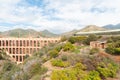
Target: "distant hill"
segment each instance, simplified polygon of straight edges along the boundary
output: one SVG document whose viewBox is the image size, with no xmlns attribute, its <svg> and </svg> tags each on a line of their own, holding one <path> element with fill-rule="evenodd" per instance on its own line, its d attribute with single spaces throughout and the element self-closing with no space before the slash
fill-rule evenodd
<svg viewBox="0 0 120 80">
<path fill-rule="evenodd" d="M 107 30 L 105 28 L 96 26 L 97 25 L 89 25 L 84 28 L 78 31 L 83 32 L 96 31 L 102 31 Z"/>
<path fill-rule="evenodd" d="M 62 34 L 62 36 L 69 36 L 67 35 L 71 36 L 76 33 L 79 32 L 83 32 L 96 31 L 102 31 L 107 30 L 105 28 L 96 26 L 97 25 L 89 25 L 84 28 L 79 30 L 73 30 Z"/>
<path fill-rule="evenodd" d="M 44 30 L 40 32 L 45 36 L 52 37 L 60 36 L 57 34 L 55 34 L 47 30 Z"/>
<path fill-rule="evenodd" d="M 39 32 L 32 29 L 23 29 L 17 28 L 19 29 L 8 30 L 10 31 L 1 32 L 0 35 L 6 37 L 55 37 L 59 35 L 57 35 L 52 33 L 47 30 L 41 31 Z"/>
<path fill-rule="evenodd" d="M 61 36 L 71 36 L 75 33 L 79 31 L 77 30 L 71 30 L 73 31 L 66 32 L 61 34 Z"/>
<path fill-rule="evenodd" d="M 113 25 L 111 24 L 103 26 L 103 28 L 110 29 L 120 29 L 120 22 L 119 24 Z"/>
</svg>

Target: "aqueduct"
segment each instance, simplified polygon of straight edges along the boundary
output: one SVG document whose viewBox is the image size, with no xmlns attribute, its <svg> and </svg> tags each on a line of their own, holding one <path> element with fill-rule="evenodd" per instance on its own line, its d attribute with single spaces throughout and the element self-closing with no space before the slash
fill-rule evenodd
<svg viewBox="0 0 120 80">
<path fill-rule="evenodd" d="M 0 38 L 0 49 L 4 49 L 9 56 L 11 56 L 11 58 L 14 58 L 12 59 L 18 63 L 22 63 L 24 60 L 26 55 L 30 55 L 35 52 L 42 48 L 44 46 L 46 46 L 50 43 L 55 43 L 60 41 L 60 38 Z"/>
</svg>

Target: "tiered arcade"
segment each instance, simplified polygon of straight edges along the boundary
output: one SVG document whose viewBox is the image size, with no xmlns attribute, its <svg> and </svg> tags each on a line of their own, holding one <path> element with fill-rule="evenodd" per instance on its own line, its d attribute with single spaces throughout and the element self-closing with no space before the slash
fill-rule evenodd
<svg viewBox="0 0 120 80">
<path fill-rule="evenodd" d="M 14 61 L 16 61 L 18 63 L 22 63 L 23 62 L 26 55 L 30 55 L 35 52 L 42 48 L 44 46 L 46 46 L 50 43 L 55 43 L 60 41 L 60 38 L 0 38 L 0 49 L 4 49 L 8 55 L 12 57 Z"/>
</svg>

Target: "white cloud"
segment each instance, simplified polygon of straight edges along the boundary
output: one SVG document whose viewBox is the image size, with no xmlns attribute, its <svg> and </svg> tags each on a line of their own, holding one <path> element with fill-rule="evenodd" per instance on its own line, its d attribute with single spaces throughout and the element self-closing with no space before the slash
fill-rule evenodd
<svg viewBox="0 0 120 80">
<path fill-rule="evenodd" d="M 73 29 L 80 28 L 86 25 L 93 24 L 97 24 L 95 25 L 102 26 L 108 24 L 115 24 L 119 23 L 120 13 L 120 0 L 82 0 L 44 0 L 44 4 L 47 6 L 41 7 L 40 5 L 40 7 L 36 5 L 32 6 L 25 5 L 27 3 L 22 3 L 22 0 L 14 0 L 16 1 L 10 0 L 0 0 L 0 23 L 8 23 L 17 24 L 19 25 L 14 25 L 14 28 L 20 27 L 25 28 L 30 28 L 38 30 L 49 29 L 47 30 L 53 31 L 59 33 L 72 30 Z M 21 3 L 24 4 L 24 5 L 17 5 Z M 23 24 L 27 24 L 27 26 L 25 25 Z M 8 29 L 7 27 L 6 31 Z M 4 30 L 6 29 L 1 29 Z"/>
</svg>

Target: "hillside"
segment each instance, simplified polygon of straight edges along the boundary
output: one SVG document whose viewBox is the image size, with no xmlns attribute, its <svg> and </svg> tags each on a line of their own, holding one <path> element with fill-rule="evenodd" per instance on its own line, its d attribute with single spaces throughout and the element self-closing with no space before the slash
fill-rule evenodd
<svg viewBox="0 0 120 80">
<path fill-rule="evenodd" d="M 32 53 L 32 56 L 25 57 L 25 61 L 21 64 L 18 65 L 10 60 L 6 54 L 2 52 L 0 52 L 0 64 L 1 62 L 0 69 L 0 80 L 120 80 L 119 73 L 119 65 L 117 62 L 120 62 L 120 57 L 118 57 L 117 61 L 114 60 L 116 57 L 101 50 L 93 48 L 90 48 L 90 46 L 85 43 L 87 39 L 88 43 L 90 39 L 92 42 L 95 38 L 96 40 L 95 35 L 92 39 L 90 35 L 89 37 L 73 37 L 63 42 L 60 42 L 55 44 L 51 44 L 40 49 L 38 52 Z M 85 44 L 87 45 L 82 45 L 82 46 L 75 43 L 80 43 Z M 74 43 L 71 42 L 75 41 L 74 42 Z M 85 42 L 83 42 L 84 40 Z"/>
<path fill-rule="evenodd" d="M 99 27 L 95 25 L 89 25 L 87 26 L 86 27 L 79 30 L 74 30 L 61 34 L 63 36 L 71 36 L 78 32 L 83 32 L 96 31 L 101 31 L 108 30 L 102 27 Z"/>
<path fill-rule="evenodd" d="M 10 31 L 1 32 L 1 36 L 8 37 L 56 37 L 57 35 L 52 33 L 47 30 L 41 31 L 39 32 L 32 29 L 23 29 L 17 28 L 19 29 L 8 30 Z"/>
<path fill-rule="evenodd" d="M 120 29 L 120 23 L 115 25 L 111 24 L 103 26 L 103 28 L 110 29 Z"/>
<path fill-rule="evenodd" d="M 79 31 L 77 30 L 71 30 L 73 31 L 66 32 L 61 34 L 61 36 L 71 36 L 75 33 Z"/>
<path fill-rule="evenodd" d="M 42 33 L 42 34 L 46 36 L 53 37 L 60 36 L 58 35 L 53 33 L 47 30 L 44 30 L 40 32 Z"/>
<path fill-rule="evenodd" d="M 80 32 L 84 32 L 95 31 L 102 31 L 107 30 L 105 28 L 99 27 L 95 25 L 89 25 L 84 28 L 80 30 Z"/>
</svg>

